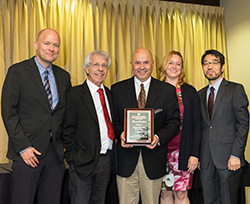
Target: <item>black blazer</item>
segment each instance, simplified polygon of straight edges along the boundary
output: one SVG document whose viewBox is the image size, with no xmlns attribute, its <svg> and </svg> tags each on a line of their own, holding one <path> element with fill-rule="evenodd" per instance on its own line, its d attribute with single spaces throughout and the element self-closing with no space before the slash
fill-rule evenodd
<svg viewBox="0 0 250 204">
<path fill-rule="evenodd" d="M 212 119 L 210 120 L 207 109 L 206 101 L 207 91 L 208 86 L 205 87 L 198 92 L 201 102 L 201 107 L 203 122 L 202 139 L 201 144 L 200 157 L 201 169 L 205 169 L 208 167 L 208 163 L 211 156 L 213 161 L 216 168 L 223 169 L 228 169 L 228 161 L 231 155 L 238 157 L 241 161 L 242 166 L 246 164 L 244 154 L 249 128 L 249 122 L 248 101 L 247 96 L 242 85 L 237 83 L 230 82 L 224 79 L 223 80 L 219 88 L 213 108 Z"/>
<path fill-rule="evenodd" d="M 154 117 L 154 133 L 158 135 L 160 143 L 160 147 L 158 145 L 152 150 L 145 147 L 141 147 L 125 148 L 121 147 L 120 135 L 124 129 L 124 108 L 138 108 L 136 97 L 134 81 L 134 77 L 131 78 L 115 84 L 111 87 L 112 95 L 115 107 L 115 131 L 117 140 L 118 170 L 118 175 L 125 177 L 129 177 L 134 172 L 138 159 L 141 150 L 145 170 L 147 175 L 151 179 L 156 179 L 162 177 L 165 173 L 166 169 L 167 149 L 167 142 L 178 133 L 180 123 L 179 114 L 179 110 L 175 87 L 171 85 L 153 78 L 152 77 L 145 108 L 152 108 L 156 110 Z"/>
<path fill-rule="evenodd" d="M 179 169 L 182 170 L 187 171 L 188 160 L 190 156 L 199 157 L 200 144 L 201 140 L 201 129 L 202 121 L 200 104 L 200 100 L 198 94 L 193 86 L 190 85 L 186 83 L 181 86 L 181 91 L 184 108 L 183 121 L 183 122 L 180 145 L 179 158 Z"/>
<path fill-rule="evenodd" d="M 63 161 L 64 153 L 61 136 L 61 124 L 63 117 L 66 102 L 65 97 L 66 90 L 71 87 L 70 78 L 69 74 L 66 71 L 55 65 L 52 65 L 52 67 L 56 82 L 59 100 L 54 110 L 50 109 L 48 98 L 45 91 L 40 74 L 33 57 L 31 59 L 12 65 L 9 69 L 5 79 L 2 91 L 2 116 L 9 138 L 7 157 L 10 159 L 18 161 L 23 161 L 20 156 L 19 152 L 30 146 L 35 148 L 41 152 L 41 156 L 37 155 L 38 160 L 42 158 L 46 155 L 51 137 L 51 132 L 55 149 L 61 161 Z"/>
<path fill-rule="evenodd" d="M 96 165 L 98 161 L 100 154 L 101 145 L 99 125 L 97 115 L 92 97 L 86 81 L 82 85 L 76 86 L 70 89 L 70 90 L 67 94 L 67 102 L 64 120 L 63 123 L 63 142 L 66 149 L 65 156 L 68 163 L 73 162 L 76 170 L 79 176 L 83 178 L 87 176 L 92 172 Z M 114 121 L 114 114 L 110 90 L 105 86 L 105 91 L 107 96 L 110 107 L 112 121 Z"/>
</svg>

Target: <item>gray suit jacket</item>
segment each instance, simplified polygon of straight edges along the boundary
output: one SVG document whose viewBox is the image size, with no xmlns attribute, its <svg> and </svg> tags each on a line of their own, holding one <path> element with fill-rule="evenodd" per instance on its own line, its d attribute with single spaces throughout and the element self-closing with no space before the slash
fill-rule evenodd
<svg viewBox="0 0 250 204">
<path fill-rule="evenodd" d="M 212 119 L 210 120 L 207 109 L 206 100 L 206 95 L 208 86 L 205 87 L 198 92 L 201 100 L 201 108 L 203 121 L 203 125 L 200 158 L 201 165 L 201 169 L 206 169 L 208 166 L 208 162 L 211 156 L 215 166 L 220 169 L 227 169 L 228 162 L 230 155 L 240 158 L 242 165 L 245 165 L 245 161 L 244 154 L 248 133 L 249 127 L 249 123 L 248 100 L 246 94 L 242 85 L 228 81 L 223 79 L 218 91 L 215 101 L 213 110 Z"/>
</svg>

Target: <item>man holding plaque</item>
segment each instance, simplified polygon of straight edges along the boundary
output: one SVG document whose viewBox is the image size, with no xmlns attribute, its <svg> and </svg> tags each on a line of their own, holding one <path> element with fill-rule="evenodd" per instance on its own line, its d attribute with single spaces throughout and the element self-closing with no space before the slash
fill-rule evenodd
<svg viewBox="0 0 250 204">
<path fill-rule="evenodd" d="M 180 124 L 179 115 L 179 110 L 175 87 L 167 83 L 160 81 L 150 76 L 154 67 L 154 61 L 151 53 L 148 49 L 142 48 L 138 48 L 133 54 L 131 62 L 131 67 L 134 74 L 132 78 L 116 83 L 111 87 L 112 95 L 115 107 L 115 133 L 118 141 L 117 150 L 118 169 L 117 184 L 120 204 L 134 203 L 138 203 L 140 194 L 142 202 L 152 204 L 158 203 L 161 190 L 162 177 L 164 176 L 166 168 L 167 142 L 178 133 Z M 140 110 L 144 110 L 153 109 L 153 118 L 151 122 L 154 123 L 153 136 L 151 143 L 146 145 L 138 143 L 134 145 L 126 142 L 130 135 L 125 135 L 128 131 L 130 125 L 124 125 L 124 112 L 131 108 L 137 110 L 140 114 Z"/>
</svg>

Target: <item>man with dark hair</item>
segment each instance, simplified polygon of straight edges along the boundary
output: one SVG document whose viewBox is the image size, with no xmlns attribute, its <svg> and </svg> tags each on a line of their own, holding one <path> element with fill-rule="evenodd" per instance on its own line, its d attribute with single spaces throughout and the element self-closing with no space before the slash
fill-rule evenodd
<svg viewBox="0 0 250 204">
<path fill-rule="evenodd" d="M 70 76 L 66 71 L 57 66 L 52 64 L 58 57 L 60 44 L 60 38 L 57 32 L 53 29 L 45 29 L 40 31 L 34 45 L 36 52 L 36 56 L 28 60 L 12 65 L 9 69 L 3 86 L 2 95 L 2 116 L 9 138 L 7 157 L 13 161 L 13 181 L 12 204 L 33 204 L 35 195 L 37 192 L 37 203 L 46 204 L 60 204 L 60 199 L 61 187 L 65 169 L 64 164 L 64 150 L 61 137 L 61 124 L 63 117 L 66 103 L 65 96 L 66 90 L 71 87 Z"/>
<path fill-rule="evenodd" d="M 207 50 L 203 55 L 201 60 L 204 76 L 208 79 L 209 84 L 198 92 L 201 100 L 201 106 L 203 121 L 203 126 L 200 159 L 201 177 L 204 199 L 205 204 L 237 204 L 237 194 L 242 168 L 246 163 L 244 156 L 244 154 L 249 128 L 249 122 L 248 101 L 247 96 L 242 85 L 225 80 L 222 76 L 225 64 L 224 56 L 216 50 Z"/>
<path fill-rule="evenodd" d="M 225 63 L 225 59 L 224 55 L 216 50 L 208 50 L 202 55 L 201 62 L 202 66 L 204 63 L 204 58 L 208 55 L 212 55 L 219 59 L 219 61 L 221 65 L 221 68 Z M 224 70 L 223 68 L 223 70 L 222 73 Z"/>
</svg>

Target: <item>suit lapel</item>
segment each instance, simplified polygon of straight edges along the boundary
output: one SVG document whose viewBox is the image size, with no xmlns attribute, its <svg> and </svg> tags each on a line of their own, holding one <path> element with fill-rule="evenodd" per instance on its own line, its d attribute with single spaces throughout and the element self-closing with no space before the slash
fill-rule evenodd
<svg viewBox="0 0 250 204">
<path fill-rule="evenodd" d="M 86 82 L 86 79 L 85 81 L 82 85 L 82 98 L 85 104 L 91 115 L 96 121 L 97 122 L 98 122 L 97 115 L 94 104 L 94 102 L 91 95 L 90 91 Z"/>
<path fill-rule="evenodd" d="M 155 83 L 156 81 L 152 76 L 149 89 L 147 99 L 145 108 L 150 107 L 154 107 L 156 103 L 159 93 L 159 88 L 157 83 Z"/>
<path fill-rule="evenodd" d="M 215 116 L 217 110 L 220 105 L 221 102 L 224 94 L 227 88 L 227 85 L 228 83 L 224 78 L 220 85 L 216 98 L 214 104 L 212 118 Z"/>
<path fill-rule="evenodd" d="M 113 104 L 110 91 L 107 87 L 104 86 L 105 90 L 108 100 L 108 102 L 110 110 L 112 121 L 113 123 L 114 121 L 114 114 L 113 107 L 114 109 Z"/>
<path fill-rule="evenodd" d="M 134 81 L 134 77 L 130 78 L 127 82 L 126 91 L 125 95 L 126 93 L 126 97 L 128 102 L 130 106 L 128 107 L 134 108 L 138 108 L 138 105 L 136 97 L 135 86 Z"/>
<path fill-rule="evenodd" d="M 61 85 L 62 85 L 61 80 L 62 80 L 61 76 L 58 72 L 58 70 L 53 64 L 52 67 L 56 83 L 57 90 L 58 96 L 58 102 L 55 108 L 56 109 L 58 105 L 62 100 L 62 96 L 63 92 L 62 94 L 63 89 Z"/>
<path fill-rule="evenodd" d="M 49 108 L 49 101 L 45 91 L 45 89 L 43 85 L 43 84 L 38 68 L 35 63 L 34 58 L 34 57 L 29 60 L 29 66 L 26 67 L 28 67 L 27 71 L 31 78 L 33 82 L 33 83 L 38 89 L 46 102 L 47 102 Z"/>
<path fill-rule="evenodd" d="M 201 108 L 204 115 L 205 113 L 207 120 L 211 121 L 210 120 L 208 112 L 206 100 L 207 94 L 207 90 L 208 86 L 206 86 L 201 92 Z"/>
</svg>

